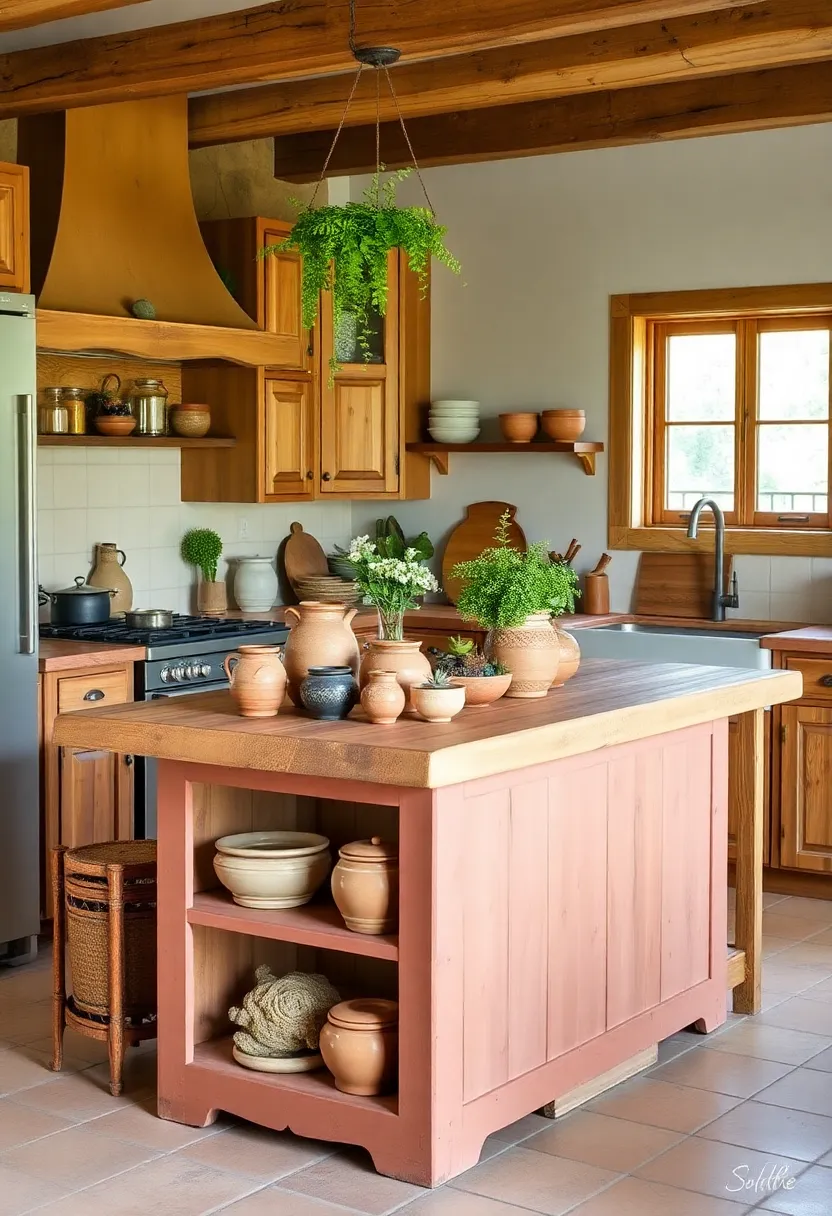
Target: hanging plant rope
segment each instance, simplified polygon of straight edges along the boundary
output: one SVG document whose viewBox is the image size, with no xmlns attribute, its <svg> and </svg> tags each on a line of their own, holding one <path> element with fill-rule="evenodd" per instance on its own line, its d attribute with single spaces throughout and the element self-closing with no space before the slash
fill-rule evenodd
<svg viewBox="0 0 832 1216">
<path fill-rule="evenodd" d="M 302 321 L 310 329 L 317 320 L 320 291 L 332 291 L 335 331 L 347 313 L 355 317 L 358 344 L 366 361 L 370 356 L 370 335 L 374 316 L 386 314 L 388 290 L 388 253 L 396 248 L 406 254 L 410 270 L 417 275 L 422 293 L 427 291 L 431 258 L 459 274 L 460 262 L 444 247 L 445 227 L 437 223 L 396 95 L 389 67 L 399 59 L 399 51 L 388 47 L 358 48 L 355 43 L 355 0 L 350 0 L 349 46 L 359 64 L 311 200 L 301 210 L 288 238 L 261 251 L 265 255 L 295 250 L 302 256 Z M 314 206 L 363 72 L 369 68 L 375 72 L 376 94 L 375 148 L 376 170 L 361 202 L 350 202 L 343 206 Z M 381 160 L 381 74 L 383 70 L 412 165 L 394 172 L 382 183 L 385 166 Z M 396 189 L 415 169 L 427 206 L 397 207 Z M 333 357 L 330 363 L 331 377 L 339 367 Z"/>
</svg>

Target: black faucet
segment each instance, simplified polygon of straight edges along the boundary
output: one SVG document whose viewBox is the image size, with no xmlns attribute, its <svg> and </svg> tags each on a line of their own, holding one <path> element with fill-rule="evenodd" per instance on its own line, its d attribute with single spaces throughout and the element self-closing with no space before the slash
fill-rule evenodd
<svg viewBox="0 0 832 1216">
<path fill-rule="evenodd" d="M 724 589 L 724 548 L 725 524 L 723 511 L 717 503 L 710 498 L 702 497 L 692 508 L 688 526 L 687 537 L 694 540 L 697 536 L 699 520 L 702 510 L 708 506 L 712 511 L 715 521 L 715 578 L 713 596 L 712 619 L 716 621 L 724 621 L 726 617 L 726 608 L 739 608 L 737 574 L 733 574 L 731 593 L 726 593 Z"/>
</svg>

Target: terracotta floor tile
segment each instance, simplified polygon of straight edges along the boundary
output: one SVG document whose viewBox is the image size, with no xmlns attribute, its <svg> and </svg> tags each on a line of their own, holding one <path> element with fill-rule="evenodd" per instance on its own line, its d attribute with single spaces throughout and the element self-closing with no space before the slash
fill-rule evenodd
<svg viewBox="0 0 832 1216">
<path fill-rule="evenodd" d="M 764 967 L 763 986 L 767 992 L 780 992 L 797 995 L 806 989 L 830 978 L 828 969 L 809 967 L 800 967 L 783 963 L 785 954 L 779 954 Z"/>
<path fill-rule="evenodd" d="M 832 901 L 811 898 L 797 897 L 788 897 L 777 906 L 778 914 L 805 918 L 828 924 L 832 926 Z"/>
<path fill-rule="evenodd" d="M 182 1155 L 216 1168 L 236 1171 L 262 1181 L 274 1181 L 332 1155 L 338 1147 L 324 1141 L 315 1141 L 296 1136 L 289 1132 L 275 1132 L 249 1123 L 221 1131 L 217 1135 L 202 1139 L 182 1150 Z"/>
<path fill-rule="evenodd" d="M 813 1167 L 800 1176 L 791 1192 L 780 1190 L 765 1201 L 759 1210 L 785 1213 L 789 1216 L 828 1216 L 832 1208 L 832 1170 L 819 1167 Z"/>
<path fill-rule="evenodd" d="M 762 938 L 762 959 L 777 957 L 795 945 L 795 940 L 775 936 L 770 934 L 764 934 Z"/>
<path fill-rule="evenodd" d="M 0 1099 L 0 1152 L 38 1139 L 66 1129 L 74 1125 L 67 1120 L 20 1105 L 10 1098 Z"/>
<path fill-rule="evenodd" d="M 703 1036 L 682 1031 L 658 1043 L 658 1060 L 660 1064 L 665 1063 L 694 1048 L 703 1045 Z"/>
<path fill-rule="evenodd" d="M 551 1128 L 553 1121 L 543 1116 L 531 1114 L 501 1129 L 494 1132 L 491 1138 L 507 1144 L 516 1144 L 537 1132 Z"/>
<path fill-rule="evenodd" d="M 832 1047 L 813 1057 L 805 1063 L 807 1067 L 826 1072 L 832 1072 Z"/>
<path fill-rule="evenodd" d="M 772 892 L 763 892 L 763 908 L 767 909 L 783 902 L 789 897 Z"/>
<path fill-rule="evenodd" d="M 4 1216 L 16 1216 L 37 1209 L 58 1199 L 66 1193 L 66 1189 L 44 1179 L 34 1177 L 0 1165 L 0 1195 Z"/>
<path fill-rule="evenodd" d="M 382 1216 L 424 1193 L 423 1189 L 404 1182 L 375 1173 L 369 1155 L 361 1151 L 348 1151 L 325 1159 L 284 1179 L 277 1186 L 296 1193 L 334 1202 L 371 1216 Z"/>
<path fill-rule="evenodd" d="M 347 1216 L 356 1210 L 308 1197 L 297 1195 L 270 1186 L 262 1188 L 250 1195 L 223 1208 L 216 1216 Z M 411 1213 L 411 1205 L 397 1211 L 396 1216 L 401 1212 Z M 520 1213 L 520 1209 L 507 1209 L 511 1216 Z M 494 1216 L 507 1216 L 498 1209 Z M 530 1216 L 526 1211 L 519 1216 Z M 165 1212 L 159 1216 L 168 1216 Z"/>
<path fill-rule="evenodd" d="M 0 1039 L 14 1043 L 26 1043 L 49 1036 L 51 1032 L 51 1020 L 52 1014 L 51 1001 L 32 1003 L 24 999 L 21 1003 L 6 1008 L 0 1007 Z"/>
<path fill-rule="evenodd" d="M 751 1204 L 759 1201 L 763 1194 L 755 1189 L 755 1181 L 760 1175 L 767 1176 L 772 1169 L 787 1171 L 787 1176 L 798 1176 L 805 1168 L 805 1163 L 784 1156 L 757 1152 L 751 1149 L 704 1139 L 694 1135 L 661 1156 L 639 1168 L 635 1173 L 638 1177 L 723 1199 L 734 1200 Z"/>
<path fill-rule="evenodd" d="M 832 1117 L 832 1086 L 828 1073 L 803 1067 L 794 1071 L 756 1096 L 756 1101 L 798 1111 L 806 1111 Z"/>
<path fill-rule="evenodd" d="M 763 1024 L 778 1026 L 789 1029 L 806 1031 L 810 1033 L 832 1037 L 832 1006 L 799 997 L 795 997 L 758 1017 Z"/>
<path fill-rule="evenodd" d="M 149 1099 L 141 1103 L 130 1103 L 95 1120 L 94 1127 L 102 1134 L 142 1145 L 165 1152 L 171 1152 L 190 1145 L 205 1138 L 219 1134 L 225 1126 L 219 1122 L 204 1128 L 195 1128 L 160 1118 L 156 1114 L 155 1100 Z"/>
<path fill-rule="evenodd" d="M 817 1114 L 790 1110 L 749 1100 L 699 1131 L 698 1137 L 749 1148 L 765 1153 L 773 1153 L 811 1163 L 828 1151 L 832 1151 L 832 1118 Z"/>
<path fill-rule="evenodd" d="M 763 911 L 763 934 L 798 941 L 824 931 L 822 924 L 815 919 L 785 915 L 781 914 L 778 907 L 769 911 Z"/>
<path fill-rule="evenodd" d="M 483 1196 L 446 1187 L 433 1192 L 397 1211 L 395 1216 L 530 1216 L 529 1209 L 519 1207 L 513 1204 L 487 1198 Z M 296 1216 L 306 1216 L 299 1212 Z M 264 1212 L 263 1216 L 272 1216 Z"/>
<path fill-rule="evenodd" d="M 832 945 L 818 943 L 815 938 L 792 944 L 777 956 L 779 961 L 788 966 L 808 967 L 821 970 L 832 970 Z"/>
<path fill-rule="evenodd" d="M 626 1178 L 573 1210 L 569 1216 L 739 1216 L 751 1209 L 745 1205 L 716 1199 L 673 1187 L 634 1178 Z"/>
<path fill-rule="evenodd" d="M 24 1105 L 49 1112 L 75 1123 L 80 1123 L 131 1104 L 147 1095 L 128 1092 L 119 1097 L 113 1097 L 107 1088 L 90 1077 L 88 1071 L 62 1076 L 38 1085 L 15 1092 L 15 1101 Z"/>
<path fill-rule="evenodd" d="M 523 1142 L 524 1148 L 590 1164 L 619 1173 L 629 1172 L 649 1159 L 663 1152 L 681 1139 L 681 1133 L 581 1110 L 555 1122 L 550 1128 Z"/>
<path fill-rule="evenodd" d="M 800 994 L 803 999 L 816 1001 L 826 1004 L 832 1004 L 832 987 L 829 986 L 830 981 L 822 981 L 821 983 L 813 985 L 805 990 Z"/>
<path fill-rule="evenodd" d="M 653 1070 L 650 1076 L 658 1080 L 740 1097 L 746 1098 L 771 1084 L 787 1073 L 792 1066 L 754 1057 L 732 1054 L 701 1048 L 669 1062 Z"/>
<path fill-rule="evenodd" d="M 735 1097 L 657 1080 L 651 1076 L 637 1078 L 592 1101 L 585 1108 L 598 1113 L 681 1132 L 692 1132 L 733 1108 L 741 1100 Z"/>
<path fill-rule="evenodd" d="M 157 1155 L 155 1151 L 146 1147 L 101 1135 L 92 1130 L 94 1124 L 89 1127 L 71 1127 L 52 1136 L 45 1142 L 40 1140 L 11 1149 L 0 1155 L 0 1162 L 7 1167 L 55 1184 L 67 1190 L 80 1189 L 127 1170 Z"/>
<path fill-rule="evenodd" d="M 5 1095 L 33 1086 L 38 1086 L 55 1079 L 56 1075 L 48 1066 L 47 1057 L 39 1052 L 27 1047 L 13 1046 L 7 1050 L 0 1052 L 0 1095 Z"/>
<path fill-rule="evenodd" d="M 800 1065 L 832 1045 L 832 1040 L 819 1035 L 758 1023 L 755 1018 L 750 1018 L 742 1025 L 722 1035 L 708 1038 L 708 1049 L 793 1065 Z"/>
<path fill-rule="evenodd" d="M 547 1216 L 559 1216 L 614 1181 L 617 1176 L 615 1172 L 538 1152 L 519 1146 L 472 1169 L 448 1184 L 453 1188 L 524 1207 Z"/>
<path fill-rule="evenodd" d="M 108 1057 L 108 1053 L 106 1044 L 79 1034 L 68 1028 L 64 1035 L 64 1058 L 82 1062 L 85 1067 L 94 1064 L 106 1062 Z M 28 1045 L 50 1057 L 52 1053 L 52 1039 L 50 1035 L 32 1042 Z"/>
</svg>

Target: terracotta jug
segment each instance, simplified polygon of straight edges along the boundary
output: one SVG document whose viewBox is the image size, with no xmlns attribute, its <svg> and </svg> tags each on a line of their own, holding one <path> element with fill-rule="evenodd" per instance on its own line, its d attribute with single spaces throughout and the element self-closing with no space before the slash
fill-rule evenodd
<svg viewBox="0 0 832 1216">
<path fill-rule="evenodd" d="M 234 653 L 227 656 L 224 662 L 224 668 L 229 680 L 231 694 L 237 705 L 241 716 L 257 718 L 276 716 L 283 701 L 287 678 L 278 647 L 274 646 L 243 645 Z"/>
<path fill-rule="evenodd" d="M 395 933 L 398 925 L 398 888 L 399 882 L 398 845 L 374 835 L 371 839 L 354 841 L 344 845 L 339 851 L 339 860 L 332 873 L 331 887 L 334 900 L 348 928 L 355 932 L 377 935 Z"/>
<path fill-rule="evenodd" d="M 560 628 L 553 619 L 552 624 L 557 634 L 560 650 L 560 661 L 554 686 L 559 688 L 576 673 L 580 665 L 581 659 L 581 651 L 577 640 L 572 634 Z"/>
<path fill-rule="evenodd" d="M 334 1078 L 336 1087 L 343 1092 L 359 1095 L 374 1095 L 395 1091 L 398 1067 L 398 1003 L 378 998 L 359 998 L 341 1002 L 330 1009 L 320 1035 L 319 1045 L 324 1062 Z"/>
<path fill-rule="evenodd" d="M 368 670 L 368 682 L 361 693 L 361 704 L 369 720 L 374 724 L 394 724 L 405 708 L 405 693 L 397 679 L 396 672 L 377 669 Z"/>
<path fill-rule="evenodd" d="M 356 607 L 347 610 L 343 603 L 322 603 L 307 601 L 285 609 L 286 624 L 291 628 L 284 649 L 284 664 L 288 680 L 288 694 L 295 705 L 301 708 L 300 686 L 312 666 L 349 667 L 354 676 L 358 676 L 359 660 L 358 642 L 350 625 L 357 611 Z"/>
<path fill-rule="evenodd" d="M 98 543 L 96 547 L 96 559 L 94 567 L 87 581 L 89 586 L 114 590 L 117 594 L 111 597 L 110 616 L 118 615 L 130 610 L 133 602 L 133 588 L 130 580 L 122 568 L 126 562 L 126 556 L 122 550 L 118 549 L 115 543 Z"/>
<path fill-rule="evenodd" d="M 523 624 L 510 628 L 500 628 L 491 630 L 485 643 L 488 656 L 501 663 L 512 673 L 512 681 L 504 696 L 508 698 L 537 698 L 545 696 L 558 676 L 561 648 L 557 632 L 552 627 L 548 613 L 536 613 L 528 616 Z"/>
<path fill-rule="evenodd" d="M 412 716 L 416 713 L 411 704 L 410 691 L 411 686 L 423 682 L 431 676 L 432 670 L 429 660 L 421 651 L 421 642 L 416 641 L 375 640 L 370 643 L 361 661 L 360 678 L 360 686 L 363 691 L 368 682 L 370 671 L 378 669 L 395 671 L 397 680 L 404 690 L 406 700 L 404 713 Z"/>
</svg>

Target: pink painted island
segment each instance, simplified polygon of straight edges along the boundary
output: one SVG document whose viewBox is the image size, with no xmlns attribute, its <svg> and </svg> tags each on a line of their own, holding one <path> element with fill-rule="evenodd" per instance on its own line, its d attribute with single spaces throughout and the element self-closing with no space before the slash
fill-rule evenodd
<svg viewBox="0 0 832 1216">
<path fill-rule="evenodd" d="M 585 662 L 574 680 L 540 700 L 504 700 L 487 709 L 469 708 L 447 726 L 406 719 L 390 727 L 371 726 L 358 710 L 343 723 L 315 722 L 293 711 L 265 720 L 242 719 L 225 692 L 63 714 L 54 735 L 60 745 L 156 756 L 159 762 L 159 1115 L 202 1126 L 223 1110 L 275 1129 L 366 1147 L 379 1171 L 430 1187 L 475 1164 L 487 1134 L 609 1072 L 692 1022 L 710 1031 L 726 1016 L 727 718 L 800 696 L 800 674 L 596 661 Z M 339 1091 L 327 1070 L 275 1076 L 243 1069 L 232 1059 L 228 1010 L 248 989 L 261 962 L 275 971 L 322 971 L 342 994 L 399 1000 L 398 1092 L 362 1098 Z M 309 905 L 282 911 L 240 908 L 216 879 L 213 841 L 228 832 L 295 827 L 323 832 L 335 845 L 374 834 L 399 840 L 401 909 L 397 934 L 373 937 L 347 929 L 325 890 Z"/>
</svg>

